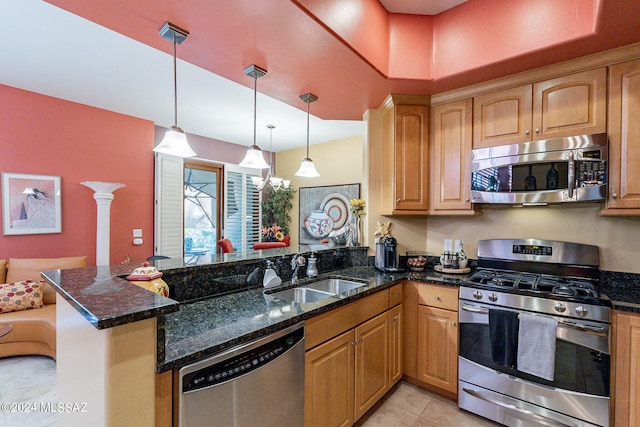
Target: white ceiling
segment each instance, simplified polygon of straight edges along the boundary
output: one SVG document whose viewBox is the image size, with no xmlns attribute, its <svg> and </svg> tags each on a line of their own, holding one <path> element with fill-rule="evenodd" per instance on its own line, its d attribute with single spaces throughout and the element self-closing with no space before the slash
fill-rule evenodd
<svg viewBox="0 0 640 427">
<path fill-rule="evenodd" d="M 155 49 L 39 0 L 0 0 L 0 14 L 3 18 L 3 33 L 7 36 L 0 55 L 0 84 L 11 86 L 152 121 L 161 126 L 167 127 L 173 124 L 173 75 L 172 56 Z M 242 145 L 249 145 L 253 138 L 253 90 L 188 63 L 178 60 L 178 124 L 187 132 Z M 258 144 L 264 149 L 269 149 L 269 134 L 266 124 L 274 124 L 273 139 L 273 152 L 304 146 L 306 142 L 306 104 L 300 100 L 300 106 L 291 106 L 259 93 L 257 101 Z M 363 134 L 364 122 L 322 120 L 314 116 L 311 103 L 310 144 L 331 141 Z M 391 12 L 432 14 L 467 0 L 381 0 L 385 7 Z M 269 74 L 258 80 L 258 93 L 262 81 L 269 78 Z M 248 85 L 252 86 L 252 79 L 248 77 Z"/>
<path fill-rule="evenodd" d="M 429 15 L 435 15 L 465 2 L 468 0 L 380 0 L 380 1 L 387 11 L 394 13 Z"/>
</svg>

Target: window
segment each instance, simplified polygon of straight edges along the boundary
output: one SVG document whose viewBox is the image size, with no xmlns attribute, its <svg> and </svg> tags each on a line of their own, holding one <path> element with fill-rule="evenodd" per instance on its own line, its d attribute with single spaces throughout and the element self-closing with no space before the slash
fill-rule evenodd
<svg viewBox="0 0 640 427">
<path fill-rule="evenodd" d="M 191 252 L 216 253 L 216 241 L 223 237 L 228 238 L 236 251 L 244 251 L 252 249 L 252 244 L 260 239 L 261 193 L 257 191 L 251 180 L 251 176 L 261 175 L 261 170 L 244 168 L 229 164 L 221 165 L 210 162 L 190 160 L 156 153 L 155 188 L 156 199 L 155 208 L 155 255 L 163 255 L 173 258 L 180 258 Z M 224 172 L 224 180 L 220 179 Z"/>
</svg>

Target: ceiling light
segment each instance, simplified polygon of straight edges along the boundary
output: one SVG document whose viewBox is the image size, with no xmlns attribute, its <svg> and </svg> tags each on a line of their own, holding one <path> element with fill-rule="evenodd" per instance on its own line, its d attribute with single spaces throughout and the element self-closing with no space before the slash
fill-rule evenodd
<svg viewBox="0 0 640 427">
<path fill-rule="evenodd" d="M 309 156 L 309 118 L 310 116 L 309 111 L 309 107 L 310 103 L 315 101 L 319 98 L 311 93 L 307 93 L 299 96 L 300 99 L 307 103 L 307 130 L 306 157 L 302 161 L 299 169 L 295 174 L 296 176 L 307 177 L 319 177 L 320 175 L 316 170 L 313 161 Z"/>
<path fill-rule="evenodd" d="M 160 144 L 153 151 L 181 157 L 191 157 L 196 155 L 189 145 L 185 133 L 177 124 L 177 68 L 176 45 L 181 43 L 189 36 L 188 32 L 168 22 L 166 22 L 160 30 L 160 35 L 164 38 L 172 40 L 173 44 L 174 85 L 174 125 L 169 128 Z"/>
<path fill-rule="evenodd" d="M 257 111 L 256 107 L 257 101 L 257 79 L 265 75 L 267 71 L 259 67 L 254 64 L 244 69 L 245 74 L 254 78 L 254 122 L 253 145 L 249 147 L 245 156 L 239 166 L 260 169 L 267 169 L 269 166 L 264 159 L 262 151 L 256 142 L 257 138 L 257 132 L 256 128 L 257 124 Z"/>
<path fill-rule="evenodd" d="M 274 190 L 277 191 L 281 189 L 281 188 L 288 189 L 290 184 L 290 180 L 284 180 L 281 178 L 276 177 L 273 171 L 273 158 L 272 139 L 272 135 L 273 129 L 277 126 L 270 124 L 266 126 L 270 132 L 270 144 L 269 148 L 270 156 L 270 161 L 269 170 L 265 179 L 259 176 L 252 176 L 251 178 L 253 183 L 256 187 L 257 191 L 261 191 L 267 183 L 271 185 Z"/>
</svg>

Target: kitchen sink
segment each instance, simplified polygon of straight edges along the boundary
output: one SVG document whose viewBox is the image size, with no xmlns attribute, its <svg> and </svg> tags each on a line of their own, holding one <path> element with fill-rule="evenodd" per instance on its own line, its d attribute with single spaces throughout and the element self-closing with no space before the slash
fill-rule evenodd
<svg viewBox="0 0 640 427">
<path fill-rule="evenodd" d="M 298 303 L 313 303 L 324 299 L 333 297 L 334 294 L 317 290 L 302 287 L 298 287 L 273 293 L 268 295 L 287 301 Z"/>
<path fill-rule="evenodd" d="M 326 292 L 334 295 L 347 293 L 353 290 L 367 285 L 367 283 L 358 282 L 350 280 L 338 278 L 330 278 L 321 280 L 305 285 L 306 288 Z"/>
</svg>

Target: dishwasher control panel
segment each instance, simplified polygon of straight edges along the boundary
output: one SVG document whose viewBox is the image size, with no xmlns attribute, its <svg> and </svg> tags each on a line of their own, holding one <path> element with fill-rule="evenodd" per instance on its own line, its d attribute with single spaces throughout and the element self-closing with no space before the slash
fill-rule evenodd
<svg viewBox="0 0 640 427">
<path fill-rule="evenodd" d="M 186 393 L 217 385 L 234 379 L 252 372 L 269 363 L 288 351 L 291 348 L 304 339 L 304 329 L 298 329 L 288 334 L 271 341 L 218 363 L 185 375 L 183 378 L 182 391 Z"/>
</svg>

